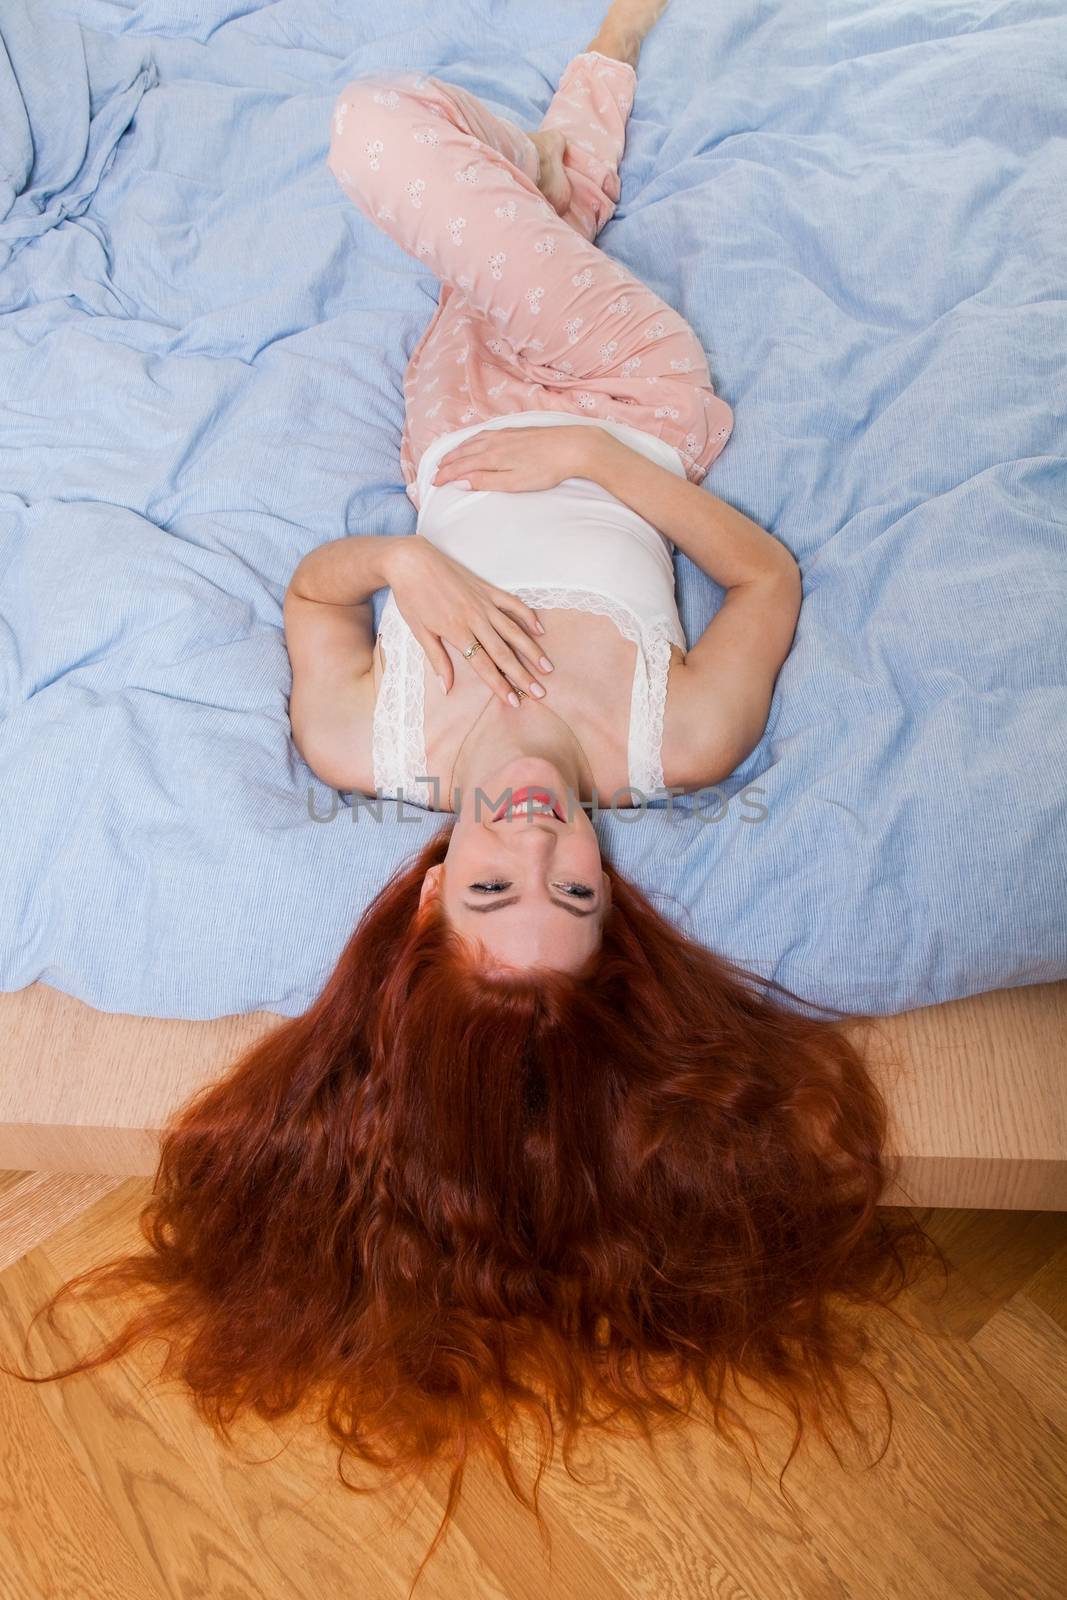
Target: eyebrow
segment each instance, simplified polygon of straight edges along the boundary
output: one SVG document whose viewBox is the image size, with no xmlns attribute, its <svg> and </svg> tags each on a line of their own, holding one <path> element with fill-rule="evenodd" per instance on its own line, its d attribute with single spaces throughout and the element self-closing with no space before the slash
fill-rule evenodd
<svg viewBox="0 0 1067 1600">
<path fill-rule="evenodd" d="M 494 899 L 493 903 L 483 904 L 474 904 L 463 901 L 465 908 L 480 914 L 488 914 L 519 902 L 519 896 L 511 896 L 504 899 Z M 551 903 L 563 909 L 571 915 L 584 918 L 597 914 L 597 907 L 583 910 L 576 906 L 549 895 Z"/>
</svg>

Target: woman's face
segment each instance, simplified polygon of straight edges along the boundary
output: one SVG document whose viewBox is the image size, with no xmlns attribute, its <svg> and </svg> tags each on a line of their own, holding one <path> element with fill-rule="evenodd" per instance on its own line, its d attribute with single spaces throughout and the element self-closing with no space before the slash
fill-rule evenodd
<svg viewBox="0 0 1067 1600">
<path fill-rule="evenodd" d="M 486 798 L 478 802 L 477 788 L 463 794 L 444 862 L 427 870 L 419 906 L 438 894 L 447 920 L 463 937 L 482 942 L 501 966 L 519 969 L 535 965 L 568 971 L 578 970 L 599 947 L 604 919 L 610 904 L 610 881 L 603 869 L 597 837 L 588 816 L 573 797 L 569 806 L 566 785 L 554 763 L 541 757 L 520 757 L 502 764 L 478 786 Z M 548 795 L 556 814 L 542 814 L 537 808 L 537 795 Z"/>
</svg>

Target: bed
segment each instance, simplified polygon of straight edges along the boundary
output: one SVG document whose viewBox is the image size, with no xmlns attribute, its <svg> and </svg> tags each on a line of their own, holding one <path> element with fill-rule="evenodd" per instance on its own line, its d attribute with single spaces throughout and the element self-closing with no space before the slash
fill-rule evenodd
<svg viewBox="0 0 1067 1600">
<path fill-rule="evenodd" d="M 389 805 L 382 820 L 313 777 L 289 739 L 282 597 L 296 562 L 322 540 L 354 532 L 408 533 L 415 523 L 398 468 L 402 370 L 436 302 L 437 282 L 356 213 L 324 166 L 331 104 L 356 74 L 418 68 L 465 85 L 525 127 L 536 127 L 563 64 L 593 36 L 601 1 L 350 8 L 311 3 L 7 0 L 0 23 L 0 965 L 4 1027 L 0 1164 L 19 1170 L 143 1171 L 162 1116 L 254 1030 L 305 1010 L 334 964 L 362 906 L 442 819 Z M 707 486 L 783 538 L 802 566 L 805 602 L 762 741 L 720 790 L 598 820 L 604 850 L 689 933 L 816 1003 L 883 1017 L 912 1195 L 929 1203 L 1067 1206 L 1063 1079 L 1067 979 L 1067 715 L 1063 151 L 1067 41 L 1055 1 L 720 5 L 676 0 L 643 49 L 616 215 L 597 241 L 678 307 L 698 331 L 737 427 Z M 679 555 L 679 610 L 692 641 L 723 593 Z"/>
</svg>

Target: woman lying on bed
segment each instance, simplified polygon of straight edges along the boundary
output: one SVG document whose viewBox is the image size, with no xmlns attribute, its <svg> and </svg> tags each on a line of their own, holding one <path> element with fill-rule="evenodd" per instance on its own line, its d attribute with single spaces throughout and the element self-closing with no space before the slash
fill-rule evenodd
<svg viewBox="0 0 1067 1600">
<path fill-rule="evenodd" d="M 416 536 L 338 538 L 311 552 L 295 570 L 285 601 L 285 631 L 293 672 L 290 714 L 294 741 L 315 774 L 338 789 L 390 795 L 456 815 L 444 856 L 421 873 L 421 910 L 448 923 L 481 971 L 549 968 L 582 974 L 596 959 L 613 901 L 587 805 L 626 806 L 711 785 L 731 774 L 763 736 L 776 677 L 792 641 L 802 598 L 799 566 L 782 543 L 698 484 L 729 438 L 733 413 L 714 392 L 701 343 L 681 315 L 592 244 L 619 197 L 618 165 L 637 79 L 625 38 L 608 28 L 566 68 L 540 133 L 529 137 L 458 88 L 418 75 L 351 83 L 336 104 L 329 166 L 354 204 L 443 280 L 439 306 L 406 371 L 402 469 L 419 516 Z M 728 591 L 721 608 L 688 654 L 675 598 L 672 543 Z M 389 587 L 376 646 L 369 596 Z"/>
<path fill-rule="evenodd" d="M 587 50 L 568 65 L 541 132 L 530 137 L 435 77 L 351 82 L 336 101 L 330 167 L 355 203 L 444 279 L 439 310 L 413 356 L 406 382 L 405 474 L 421 519 L 416 537 L 336 539 L 300 562 L 285 601 L 293 738 L 315 772 L 341 789 L 393 791 L 458 815 L 369 906 L 316 1005 L 275 1030 L 172 1120 L 144 1229 L 155 1254 L 115 1270 L 111 1282 L 155 1287 L 162 1299 L 125 1343 L 163 1327 L 181 1352 L 170 1360 L 214 1419 L 249 1406 L 274 1419 L 321 1392 L 332 1436 L 365 1460 L 403 1473 L 449 1458 L 456 1490 L 470 1451 L 491 1450 L 516 1494 L 506 1428 L 523 1412 L 567 1443 L 581 1424 L 616 1414 L 640 1427 L 703 1398 L 716 1426 L 745 1426 L 726 1381 L 747 1376 L 819 1428 L 834 1412 L 852 1422 L 843 1381 L 868 1344 L 862 1326 L 834 1318 L 834 1299 L 889 1303 L 930 1248 L 915 1220 L 877 1206 L 889 1176 L 884 1103 L 841 1025 L 683 936 L 602 858 L 582 800 L 651 798 L 661 785 L 693 790 L 727 776 L 758 742 L 801 604 L 797 565 L 782 544 L 698 485 L 731 431 L 695 334 L 675 312 L 591 243 L 613 206 L 640 41 L 662 6 L 619 0 Z M 729 591 L 694 649 L 684 652 L 667 537 Z M 370 594 L 391 591 L 372 650 Z"/>
</svg>

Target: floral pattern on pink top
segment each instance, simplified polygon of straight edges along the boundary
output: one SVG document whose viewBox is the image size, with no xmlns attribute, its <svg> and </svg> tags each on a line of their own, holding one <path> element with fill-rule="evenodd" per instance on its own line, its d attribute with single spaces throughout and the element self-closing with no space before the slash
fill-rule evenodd
<svg viewBox="0 0 1067 1600">
<path fill-rule="evenodd" d="M 561 217 L 538 190 L 538 152 L 526 132 L 461 88 L 417 72 L 353 80 L 334 103 L 328 164 L 347 196 L 406 252 L 429 265 L 442 282 L 437 310 L 411 356 L 404 378 L 406 412 L 399 459 L 409 496 L 417 507 L 416 468 L 423 452 L 436 437 L 471 423 L 522 410 L 560 410 L 627 423 L 663 439 L 679 451 L 689 480 L 700 483 L 731 435 L 733 411 L 715 392 L 700 339 L 682 316 L 593 242 L 621 198 L 619 171 L 637 75 L 625 62 L 586 51 L 568 63 L 541 126 L 561 128 L 569 139 L 564 164 L 573 189 L 570 207 Z"/>
</svg>

